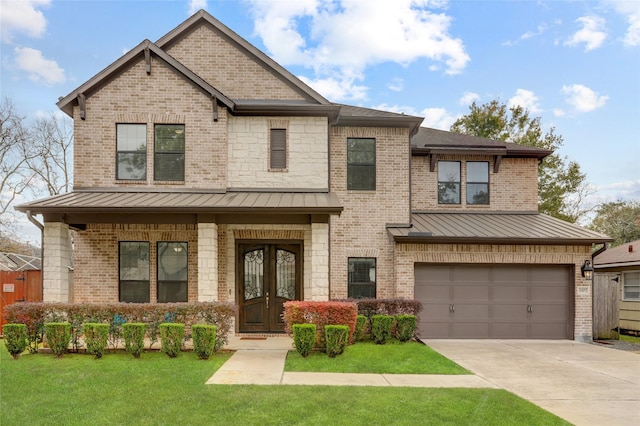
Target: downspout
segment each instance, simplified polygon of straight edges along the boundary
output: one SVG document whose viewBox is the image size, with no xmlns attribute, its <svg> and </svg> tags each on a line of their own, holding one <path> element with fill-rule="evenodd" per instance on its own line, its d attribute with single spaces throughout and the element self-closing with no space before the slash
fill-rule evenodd
<svg viewBox="0 0 640 426">
<path fill-rule="evenodd" d="M 37 220 L 32 214 L 30 210 L 27 210 L 26 213 L 28 220 L 40 229 L 41 233 L 41 247 L 40 251 L 41 259 L 41 276 L 40 280 L 41 290 L 41 300 L 45 299 L 44 298 L 44 287 L 43 283 L 44 275 L 44 225 Z"/>
</svg>

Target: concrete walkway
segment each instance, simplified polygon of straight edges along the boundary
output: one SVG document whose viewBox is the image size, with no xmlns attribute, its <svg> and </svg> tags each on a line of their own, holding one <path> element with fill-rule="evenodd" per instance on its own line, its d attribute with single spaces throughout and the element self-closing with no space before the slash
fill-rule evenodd
<svg viewBox="0 0 640 426">
<path fill-rule="evenodd" d="M 241 340 L 233 337 L 227 346 L 237 352 L 209 379 L 208 384 L 332 385 L 347 386 L 385 386 L 503 388 L 576 425 L 640 425 L 640 354 L 622 351 L 596 345 L 565 340 L 554 341 L 510 340 L 424 340 L 430 347 L 467 369 L 476 375 L 417 375 L 316 373 L 283 372 L 287 351 L 293 348 L 291 339 L 284 337 L 271 337 L 264 340 Z"/>
<path fill-rule="evenodd" d="M 622 351 L 591 344 L 565 340 L 554 341 L 508 340 L 424 340 L 430 347 L 494 385 L 507 390 L 543 408 L 576 425 L 640 425 L 640 354 Z"/>
<path fill-rule="evenodd" d="M 208 380 L 206 384 L 241 384 L 264 385 L 323 385 L 346 386 L 382 386 L 427 387 L 487 388 L 497 388 L 493 384 L 475 375 L 422 375 L 400 374 L 361 374 L 337 373 L 284 372 L 284 368 L 287 352 L 293 348 L 292 339 L 285 337 L 270 337 L 263 340 L 243 340 L 234 336 L 225 348 L 237 350 L 229 360 Z"/>
</svg>

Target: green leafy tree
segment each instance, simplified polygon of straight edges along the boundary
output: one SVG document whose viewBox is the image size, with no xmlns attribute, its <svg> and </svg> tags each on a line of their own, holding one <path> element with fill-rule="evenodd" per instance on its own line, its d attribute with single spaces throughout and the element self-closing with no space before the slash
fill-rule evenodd
<svg viewBox="0 0 640 426">
<path fill-rule="evenodd" d="M 532 117 L 527 109 L 520 106 L 509 107 L 498 100 L 494 100 L 479 107 L 475 102 L 469 107 L 471 112 L 455 121 L 450 130 L 454 132 L 519 144 L 552 151 L 559 149 L 563 143 L 562 135 L 556 134 L 553 126 L 547 133 L 543 132 L 540 117 Z M 585 200 L 591 193 L 584 174 L 576 162 L 568 161 L 556 154 L 551 154 L 540 163 L 538 172 L 539 178 L 538 182 L 539 212 L 547 214 L 571 222 L 577 222 L 593 209 L 587 207 Z"/>
<path fill-rule="evenodd" d="M 619 201 L 604 203 L 597 207 L 596 211 L 596 215 L 589 227 L 594 230 L 607 235 L 615 239 L 611 246 L 617 246 L 631 241 L 640 240 L 640 201 Z"/>
</svg>

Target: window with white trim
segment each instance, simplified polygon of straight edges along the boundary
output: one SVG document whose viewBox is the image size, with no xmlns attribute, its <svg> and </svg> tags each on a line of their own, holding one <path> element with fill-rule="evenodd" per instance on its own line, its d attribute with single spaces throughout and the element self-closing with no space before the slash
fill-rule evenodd
<svg viewBox="0 0 640 426">
<path fill-rule="evenodd" d="M 634 301 L 640 301 L 640 271 L 635 271 L 631 272 L 623 272 L 622 276 L 623 284 L 623 300 Z"/>
</svg>

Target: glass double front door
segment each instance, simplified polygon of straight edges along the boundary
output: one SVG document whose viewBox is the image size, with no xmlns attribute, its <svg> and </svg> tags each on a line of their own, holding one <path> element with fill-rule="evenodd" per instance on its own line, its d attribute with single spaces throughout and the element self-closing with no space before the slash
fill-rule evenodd
<svg viewBox="0 0 640 426">
<path fill-rule="evenodd" d="M 283 305 L 286 301 L 300 299 L 302 282 L 302 243 L 279 243 L 243 242 L 237 244 L 237 283 L 239 307 L 239 332 L 283 332 L 285 326 L 282 316 L 284 309 Z"/>
</svg>

